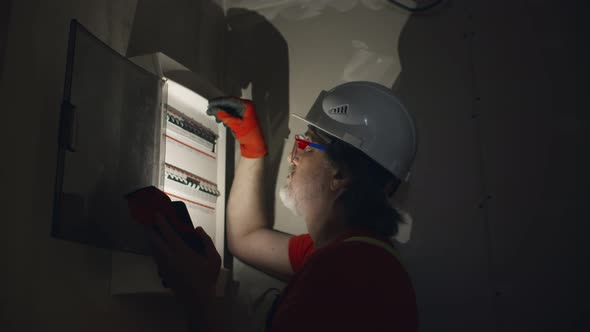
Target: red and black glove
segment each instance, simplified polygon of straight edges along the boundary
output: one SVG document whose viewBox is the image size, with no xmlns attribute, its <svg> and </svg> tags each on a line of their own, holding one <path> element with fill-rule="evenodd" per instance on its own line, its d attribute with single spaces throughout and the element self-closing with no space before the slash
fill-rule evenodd
<svg viewBox="0 0 590 332">
<path fill-rule="evenodd" d="M 248 158 L 260 158 L 267 154 L 267 149 L 265 141 L 259 125 L 255 110 L 255 106 L 252 101 L 235 97 L 220 97 L 210 100 L 207 112 L 208 115 L 215 116 L 217 123 L 221 122 L 230 129 L 240 144 L 241 155 Z"/>
<path fill-rule="evenodd" d="M 172 202 L 166 194 L 155 187 L 149 186 L 137 190 L 126 195 L 127 203 L 133 218 L 141 224 L 145 226 L 152 227 L 156 224 L 156 216 L 159 214 L 165 218 L 176 232 L 189 247 L 198 253 L 203 255 L 205 252 L 204 246 L 198 232 L 194 228 L 188 211 L 184 203 L 180 201 Z"/>
<path fill-rule="evenodd" d="M 132 216 L 136 221 L 149 228 L 152 235 L 153 252 L 164 287 L 170 287 L 186 302 L 199 301 L 199 298 L 214 293 L 215 283 L 219 274 L 221 263 L 221 258 L 216 249 L 212 240 L 201 227 L 194 228 L 186 207 L 184 203 L 179 201 L 172 202 L 166 194 L 155 187 L 151 186 L 139 189 L 125 196 Z"/>
</svg>

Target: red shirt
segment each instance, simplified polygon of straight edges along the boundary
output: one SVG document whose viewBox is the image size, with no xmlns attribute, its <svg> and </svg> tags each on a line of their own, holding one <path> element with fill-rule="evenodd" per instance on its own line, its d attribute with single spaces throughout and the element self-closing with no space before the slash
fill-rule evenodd
<svg viewBox="0 0 590 332">
<path fill-rule="evenodd" d="M 295 273 L 275 304 L 270 330 L 274 332 L 295 331 L 418 331 L 418 323 L 415 293 L 408 275 L 399 261 L 385 249 L 369 243 L 351 241 L 343 242 L 346 238 L 353 236 L 368 236 L 392 244 L 386 240 L 369 231 L 357 229 L 343 235 L 325 247 L 315 251 L 311 237 L 307 234 L 296 236 L 289 240 L 289 257 Z"/>
</svg>

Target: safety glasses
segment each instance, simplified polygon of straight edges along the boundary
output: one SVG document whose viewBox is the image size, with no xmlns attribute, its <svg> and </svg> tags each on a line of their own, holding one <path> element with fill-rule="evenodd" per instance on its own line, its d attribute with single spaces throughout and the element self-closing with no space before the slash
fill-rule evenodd
<svg viewBox="0 0 590 332">
<path fill-rule="evenodd" d="M 305 139 L 305 136 L 301 135 L 296 135 L 295 137 L 295 141 L 292 152 L 291 153 L 291 160 L 295 160 L 296 156 L 297 156 L 298 150 L 304 150 L 308 147 L 311 147 L 319 150 L 324 151 L 328 148 L 327 147 L 323 145 L 315 143 Z"/>
</svg>

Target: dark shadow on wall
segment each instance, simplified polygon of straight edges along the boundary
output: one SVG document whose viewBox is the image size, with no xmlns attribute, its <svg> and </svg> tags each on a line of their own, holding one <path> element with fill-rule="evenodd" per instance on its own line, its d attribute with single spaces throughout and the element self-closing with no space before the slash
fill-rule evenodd
<svg viewBox="0 0 590 332">
<path fill-rule="evenodd" d="M 275 190 L 279 167 L 285 142 L 289 135 L 288 123 L 289 119 L 289 71 L 288 44 L 278 30 L 260 14 L 242 8 L 231 8 L 227 14 L 228 25 L 231 29 L 227 39 L 226 83 L 233 89 L 227 91 L 231 94 L 240 95 L 240 88 L 244 88 L 251 84 L 252 98 L 257 106 L 257 113 L 264 130 L 265 139 L 268 146 L 268 154 L 266 158 L 265 187 L 265 195 L 266 205 L 269 210 L 269 217 L 274 221 Z"/>
<path fill-rule="evenodd" d="M 555 2 L 514 1 L 508 7 L 492 2 L 455 0 L 448 9 L 435 15 L 410 17 L 400 37 L 399 50 L 403 71 L 393 88 L 417 118 L 420 140 L 416 175 L 409 196 L 420 196 L 418 227 L 413 233 L 423 248 L 409 243 L 411 255 L 421 257 L 420 266 L 415 265 L 423 330 L 449 330 L 459 320 L 471 331 L 587 331 L 580 326 L 588 310 L 580 295 L 588 289 L 588 270 L 582 253 L 587 252 L 587 214 L 588 152 L 588 111 L 587 87 L 589 49 L 585 36 L 587 3 L 579 0 L 562 7 Z M 434 277 L 430 272 L 440 263 L 455 267 L 451 270 L 439 269 Z M 442 310 L 438 299 L 444 299 L 445 306 L 454 310 Z M 442 254 L 438 261 L 425 256 Z M 447 289 L 462 289 L 453 293 Z"/>
<path fill-rule="evenodd" d="M 493 331 L 490 307 L 491 297 L 487 259 L 488 250 L 484 236 L 483 211 L 476 206 L 483 197 L 482 175 L 480 165 L 480 154 L 472 112 L 474 103 L 473 94 L 473 74 L 469 44 L 464 38 L 468 24 L 465 3 L 461 1 L 453 1 L 424 14 L 411 16 L 401 32 L 398 47 L 402 71 L 392 88 L 405 106 L 415 116 L 418 135 L 418 151 L 409 184 L 400 187 L 400 200 L 407 200 L 406 205 L 413 214 L 412 240 L 401 248 L 402 256 L 408 257 L 408 268 L 416 288 L 421 330 L 430 331 L 465 330 Z M 467 328 L 457 329 L 458 320 Z"/>
<path fill-rule="evenodd" d="M 436 66 L 436 62 L 431 61 L 427 64 L 421 54 L 429 47 L 428 28 L 425 21 L 431 20 L 448 10 L 451 5 L 451 1 L 444 1 L 444 2 L 427 11 L 412 14 L 405 25 L 401 33 L 398 45 L 399 51 L 400 62 L 402 70 L 393 85 L 392 89 L 397 97 L 401 100 L 403 105 L 414 115 L 416 123 L 418 138 L 418 154 L 421 154 L 421 137 L 424 132 L 422 129 L 424 121 L 423 119 L 426 115 L 424 111 L 431 108 L 425 105 L 429 103 L 428 98 L 425 98 L 429 88 L 425 83 L 427 66 Z M 414 177 L 416 161 L 415 160 L 409 183 L 402 183 L 395 195 L 395 201 L 400 202 L 402 206 L 406 205 L 409 198 L 410 192 L 417 182 Z M 425 4 L 420 4 L 423 6 L 428 4 L 428 0 Z"/>
<path fill-rule="evenodd" d="M 464 9 L 453 1 L 443 1 L 441 4 L 425 12 L 412 14 L 404 26 L 399 38 L 398 51 L 402 70 L 391 88 L 415 119 L 417 130 L 417 154 L 413 166 L 409 183 L 403 183 L 395 195 L 395 200 L 415 211 L 412 205 L 416 203 L 417 194 L 427 192 L 443 198 L 450 188 L 454 188 L 453 184 L 439 183 L 441 179 L 451 180 L 450 174 L 445 173 L 451 166 L 452 161 L 459 165 L 459 160 L 451 161 L 447 158 L 435 159 L 440 148 L 431 143 L 441 143 L 442 139 L 434 137 L 441 132 L 455 132 L 452 117 L 444 118 L 443 114 L 452 109 L 456 113 L 471 111 L 471 89 L 467 80 L 471 78 L 467 74 L 470 69 L 468 51 L 462 38 L 464 25 L 461 15 Z M 437 163 L 438 172 L 432 172 L 432 162 Z M 449 140 L 449 134 L 442 137 Z M 465 181 L 456 178 L 455 181 Z M 460 132 L 456 136 L 464 133 Z"/>
<path fill-rule="evenodd" d="M 206 0 L 139 0 L 137 5 L 126 56 L 130 57 L 158 52 L 163 53 L 185 66 L 218 88 L 223 89 L 223 68 L 225 53 L 224 40 L 227 30 L 227 25 L 222 8 L 212 1 Z"/>
<path fill-rule="evenodd" d="M 10 0 L 2 0 L 0 3 L 0 78 L 2 77 L 4 62 L 4 56 L 6 48 L 8 32 L 10 22 L 11 2 Z"/>
<path fill-rule="evenodd" d="M 139 0 L 127 52 L 128 57 L 157 52 L 161 52 L 185 66 L 229 95 L 241 96 L 242 90 L 251 85 L 252 100 L 256 103 L 259 120 L 263 129 L 269 152 L 266 158 L 265 187 L 265 198 L 270 218 L 274 219 L 275 189 L 280 160 L 286 139 L 289 135 L 288 123 L 289 117 L 289 64 L 287 42 L 275 27 L 262 16 L 255 12 L 238 8 L 231 8 L 225 15 L 222 8 L 212 1 L 178 0 Z M 233 178 L 230 173 L 226 179 L 228 193 Z M 228 168 L 233 168 L 233 158 L 228 158 Z M 231 262 L 231 256 L 226 256 L 226 262 Z M 232 151 L 228 148 L 228 156 L 233 156 Z"/>
</svg>

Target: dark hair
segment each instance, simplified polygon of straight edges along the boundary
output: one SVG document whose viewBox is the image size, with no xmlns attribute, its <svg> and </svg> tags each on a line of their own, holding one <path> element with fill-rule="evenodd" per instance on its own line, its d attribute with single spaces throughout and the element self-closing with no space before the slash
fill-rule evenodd
<svg viewBox="0 0 590 332">
<path fill-rule="evenodd" d="M 388 194 L 390 198 L 399 187 L 401 182 L 398 178 L 379 164 L 371 159 L 363 152 L 342 140 L 330 137 L 332 142 L 327 146 L 326 153 L 332 165 L 340 170 L 350 178 L 350 183 L 336 202 L 345 209 L 347 213 L 349 226 L 360 227 L 369 229 L 384 237 L 390 237 L 398 233 L 398 223 L 401 222 L 401 217 L 397 210 L 388 203 Z M 393 190 L 388 193 L 384 192 L 388 183 L 394 183 Z"/>
</svg>

